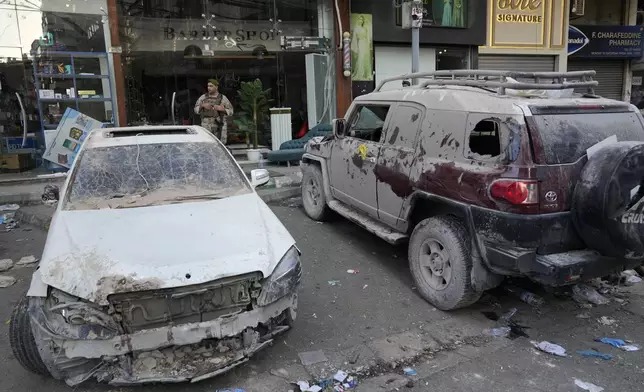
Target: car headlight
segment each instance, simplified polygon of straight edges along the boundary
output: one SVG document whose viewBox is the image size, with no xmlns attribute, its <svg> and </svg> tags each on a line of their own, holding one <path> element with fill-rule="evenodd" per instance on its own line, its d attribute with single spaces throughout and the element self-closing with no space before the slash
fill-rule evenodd
<svg viewBox="0 0 644 392">
<path fill-rule="evenodd" d="M 291 247 L 282 258 L 273 272 L 262 284 L 262 290 L 258 300 L 258 306 L 265 306 L 276 301 L 281 298 L 294 291 L 300 282 L 302 273 L 300 259 L 300 253 L 296 247 Z"/>
</svg>

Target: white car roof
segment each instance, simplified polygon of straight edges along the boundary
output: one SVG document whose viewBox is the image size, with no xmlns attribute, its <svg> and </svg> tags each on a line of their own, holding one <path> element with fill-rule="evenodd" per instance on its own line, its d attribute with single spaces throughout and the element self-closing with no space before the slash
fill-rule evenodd
<svg viewBox="0 0 644 392">
<path fill-rule="evenodd" d="M 218 141 L 213 134 L 202 127 L 193 125 L 189 126 L 155 126 L 150 125 L 144 126 L 93 129 L 83 144 L 85 149 L 143 144 L 180 143 L 200 142 L 205 143 L 217 143 Z"/>
</svg>

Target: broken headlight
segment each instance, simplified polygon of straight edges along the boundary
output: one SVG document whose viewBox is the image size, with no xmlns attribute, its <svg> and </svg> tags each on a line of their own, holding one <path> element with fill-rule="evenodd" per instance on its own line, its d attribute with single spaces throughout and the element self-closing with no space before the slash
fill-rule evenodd
<svg viewBox="0 0 644 392">
<path fill-rule="evenodd" d="M 262 283 L 262 290 L 258 300 L 258 306 L 265 306 L 276 301 L 281 298 L 294 291 L 300 281 L 302 273 L 300 259 L 300 252 L 296 247 L 292 247 L 285 254 L 271 275 Z"/>
</svg>

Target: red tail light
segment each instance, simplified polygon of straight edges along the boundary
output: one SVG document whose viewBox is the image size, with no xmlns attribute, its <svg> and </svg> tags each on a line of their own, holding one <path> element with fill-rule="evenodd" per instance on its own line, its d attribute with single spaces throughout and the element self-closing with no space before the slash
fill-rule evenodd
<svg viewBox="0 0 644 392">
<path fill-rule="evenodd" d="M 497 199 L 503 200 L 516 205 L 521 205 L 538 204 L 538 187 L 536 181 L 504 180 L 500 180 L 493 183 L 490 187 L 490 195 Z"/>
</svg>

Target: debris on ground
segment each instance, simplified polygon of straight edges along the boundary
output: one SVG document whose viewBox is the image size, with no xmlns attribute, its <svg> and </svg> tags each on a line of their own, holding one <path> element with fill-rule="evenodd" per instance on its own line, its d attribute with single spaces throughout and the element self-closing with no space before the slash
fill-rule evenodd
<svg viewBox="0 0 644 392">
<path fill-rule="evenodd" d="M 579 350 L 581 351 L 577 351 L 577 353 L 583 356 L 588 357 L 593 357 L 600 358 L 604 360 L 609 360 L 613 358 L 614 357 L 610 354 L 601 353 L 597 351 L 593 350 Z"/>
<path fill-rule="evenodd" d="M 0 261 L 0 272 L 3 272 L 8 270 L 12 268 L 14 264 L 12 260 L 10 259 L 3 259 L 1 260 Z"/>
<path fill-rule="evenodd" d="M 335 286 L 340 284 L 340 281 L 336 280 L 329 280 L 328 283 L 330 286 Z"/>
<path fill-rule="evenodd" d="M 535 342 L 532 342 L 533 346 L 537 349 L 544 352 L 558 356 L 563 357 L 567 356 L 565 348 L 559 345 L 545 341 L 539 343 Z"/>
<path fill-rule="evenodd" d="M 9 211 L 16 211 L 21 207 L 17 204 L 3 204 L 5 205 L 0 205 L 0 212 Z"/>
<path fill-rule="evenodd" d="M 599 342 L 610 345 L 614 347 L 619 348 L 625 351 L 638 351 L 639 347 L 635 345 L 631 344 L 629 344 L 625 341 L 621 339 L 620 339 L 604 337 L 602 338 L 598 338 L 594 341 Z"/>
<path fill-rule="evenodd" d="M 582 319 L 588 319 L 590 318 L 590 314 L 587 312 L 582 312 L 584 313 L 580 313 L 575 317 Z"/>
<path fill-rule="evenodd" d="M 25 256 L 20 259 L 15 265 L 17 266 L 22 265 L 28 265 L 33 264 L 39 261 L 39 259 L 32 255 L 28 256 Z"/>
<path fill-rule="evenodd" d="M 404 374 L 407 376 L 416 376 L 417 374 L 416 370 L 412 368 L 408 367 L 407 367 L 403 369 Z"/>
<path fill-rule="evenodd" d="M 350 376 L 346 371 L 339 370 L 332 379 L 325 379 L 315 382 L 310 383 L 307 381 L 298 381 L 296 384 L 301 392 L 316 392 L 325 391 L 342 392 L 354 389 L 358 385 L 357 380 L 354 376 Z"/>
<path fill-rule="evenodd" d="M 609 303 L 608 299 L 597 292 L 597 290 L 592 287 L 585 284 L 578 284 L 572 287 L 573 298 L 576 302 L 584 304 L 585 303 L 589 303 L 597 305 L 605 305 Z"/>
<path fill-rule="evenodd" d="M 44 188 L 43 194 L 41 196 L 41 200 L 46 204 L 52 204 L 56 203 L 57 200 L 59 200 L 59 187 L 55 185 L 46 185 Z"/>
<path fill-rule="evenodd" d="M 517 308 L 512 308 L 500 316 L 496 313 L 491 311 L 485 311 L 481 313 L 492 321 L 496 321 L 496 327 L 491 329 L 485 329 L 483 333 L 490 336 L 502 337 L 506 337 L 510 339 L 515 339 L 518 337 L 529 337 L 525 331 L 525 329 L 531 328 L 523 325 L 522 325 L 511 319 L 518 312 Z"/>
<path fill-rule="evenodd" d="M 270 374 L 288 380 L 289 378 L 289 373 L 283 368 L 279 368 L 281 369 L 272 369 L 270 370 Z"/>
<path fill-rule="evenodd" d="M 305 352 L 298 353 L 298 357 L 301 359 L 302 365 L 306 366 L 318 363 L 325 362 L 329 361 L 322 350 L 313 351 Z"/>
<path fill-rule="evenodd" d="M 508 285 L 504 287 L 507 291 L 515 296 L 524 302 L 530 305 L 535 307 L 539 307 L 545 304 L 545 300 L 541 297 L 529 291 L 520 288 L 515 286 Z"/>
<path fill-rule="evenodd" d="M 234 389 L 218 389 L 214 392 L 244 392 L 246 391 L 242 389 L 238 389 L 236 388 Z"/>
<path fill-rule="evenodd" d="M 349 269 L 348 268 L 347 273 L 352 274 L 357 274 L 360 272 L 357 270 L 353 269 Z"/>
<path fill-rule="evenodd" d="M 594 384 L 577 379 L 574 379 L 574 381 L 575 385 L 589 392 L 601 392 L 605 389 Z"/>
<path fill-rule="evenodd" d="M 624 279 L 624 283 L 626 286 L 630 286 L 642 282 L 642 279 L 638 273 L 634 270 L 626 270 L 621 273 L 621 277 Z"/>
<path fill-rule="evenodd" d="M 607 316 L 602 316 L 596 321 L 599 323 L 603 325 L 610 326 L 616 323 L 618 321 Z"/>
<path fill-rule="evenodd" d="M 11 286 L 16 283 L 16 279 L 14 277 L 10 276 L 0 275 L 0 288 L 5 288 Z"/>
</svg>

